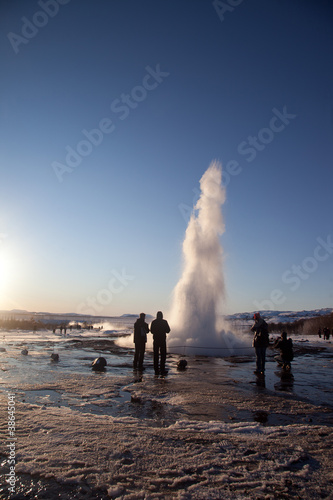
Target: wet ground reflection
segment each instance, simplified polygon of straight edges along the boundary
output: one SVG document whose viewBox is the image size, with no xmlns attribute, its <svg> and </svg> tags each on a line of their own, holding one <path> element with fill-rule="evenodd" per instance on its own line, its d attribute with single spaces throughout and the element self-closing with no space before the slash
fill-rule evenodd
<svg viewBox="0 0 333 500">
<path fill-rule="evenodd" d="M 21 402 L 43 406 L 69 407 L 81 411 L 120 417 L 127 416 L 151 420 L 152 425 L 167 426 L 179 419 L 238 421 L 255 421 L 270 425 L 293 423 L 295 411 L 273 409 L 278 400 L 281 407 L 287 408 L 291 400 L 305 401 L 325 408 L 322 415 L 317 411 L 317 417 L 332 425 L 333 398 L 332 394 L 333 352 L 330 346 L 325 350 L 300 345 L 293 362 L 291 372 L 286 373 L 280 369 L 274 358 L 276 351 L 267 350 L 266 377 L 256 377 L 253 372 L 254 366 L 254 355 L 225 358 L 211 358 L 200 356 L 186 357 L 189 366 L 182 372 L 176 371 L 180 356 L 169 354 L 167 360 L 170 374 L 165 378 L 155 378 L 151 352 L 147 352 L 145 360 L 146 372 L 132 372 L 133 353 L 131 349 L 118 347 L 111 336 L 100 338 L 70 339 L 58 342 L 13 342 L 3 343 L 1 355 L 1 388 L 16 390 Z M 98 355 L 107 359 L 106 371 L 102 373 L 91 371 L 91 363 Z M 102 390 L 88 390 L 94 380 L 101 382 Z M 240 393 L 246 399 L 254 401 L 254 405 L 240 404 Z M 188 399 L 188 393 L 197 387 L 197 398 L 193 400 Z M 264 399 L 269 406 L 269 412 L 259 407 Z M 59 354 L 59 361 L 51 360 L 54 353 Z M 24 347 L 28 349 L 28 355 L 21 355 Z"/>
</svg>

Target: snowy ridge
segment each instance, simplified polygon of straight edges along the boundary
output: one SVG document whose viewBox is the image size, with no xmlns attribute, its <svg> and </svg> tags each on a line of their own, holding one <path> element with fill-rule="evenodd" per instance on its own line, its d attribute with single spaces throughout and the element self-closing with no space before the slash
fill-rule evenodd
<svg viewBox="0 0 333 500">
<path fill-rule="evenodd" d="M 325 315 L 333 313 L 333 308 L 324 308 L 322 309 L 309 310 L 295 311 L 288 311 L 266 310 L 260 311 L 263 318 L 272 322 L 277 323 L 282 322 L 284 323 L 291 322 L 302 319 L 306 319 Z M 253 321 L 253 314 L 257 311 L 250 312 L 238 313 L 226 316 L 226 319 L 230 321 L 240 320 L 245 321 Z"/>
<path fill-rule="evenodd" d="M 74 313 L 58 313 L 36 312 L 32 312 L 21 310 L 1 310 L 0 315 L 6 315 L 19 318 L 25 317 L 28 319 L 34 318 L 41 320 L 73 320 L 73 316 L 78 321 L 88 320 L 96 323 L 99 321 L 103 322 L 114 319 L 131 320 L 138 317 L 140 315 L 128 313 L 118 316 L 103 316 L 81 315 Z M 292 322 L 296 320 L 317 317 L 333 313 L 333 308 L 323 308 L 321 309 L 294 311 L 266 310 L 260 311 L 263 317 L 271 322 Z M 229 321 L 253 321 L 253 313 L 257 311 L 247 312 L 237 313 L 225 316 L 225 319 Z M 146 318 L 153 318 L 151 314 L 146 314 Z"/>
</svg>

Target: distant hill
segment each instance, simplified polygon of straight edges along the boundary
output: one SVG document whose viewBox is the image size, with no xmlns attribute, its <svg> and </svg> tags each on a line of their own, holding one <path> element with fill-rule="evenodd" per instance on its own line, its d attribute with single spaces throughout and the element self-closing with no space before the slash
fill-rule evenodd
<svg viewBox="0 0 333 500">
<path fill-rule="evenodd" d="M 48 319 L 54 321 L 68 320 L 96 322 L 112 320 L 116 318 L 121 318 L 125 319 L 138 318 L 140 314 L 134 314 L 130 313 L 119 316 L 109 316 L 86 315 L 74 313 L 61 313 L 39 312 L 14 309 L 12 310 L 0 310 L 0 316 L 5 317 L 3 316 L 11 317 L 19 319 L 28 319 L 43 320 Z M 146 318 L 152 318 L 153 316 L 149 314 L 146 314 Z"/>
<path fill-rule="evenodd" d="M 267 310 L 261 311 L 261 314 L 264 319 L 273 323 L 286 323 L 295 321 L 300 319 L 304 319 L 317 317 L 333 313 L 333 308 L 324 308 L 322 309 L 309 310 L 295 311 L 285 311 Z M 253 321 L 254 312 L 237 313 L 235 314 L 226 316 L 226 319 L 231 320 Z"/>
<path fill-rule="evenodd" d="M 70 321 L 74 320 L 81 321 L 98 322 L 111 320 L 115 318 L 120 318 L 127 319 L 138 318 L 139 314 L 126 313 L 120 316 L 105 316 L 83 315 L 75 313 L 59 313 L 37 312 L 32 312 L 14 309 L 9 311 L 0 311 L 2 317 L 6 316 L 10 317 L 23 318 L 41 320 L 49 319 L 58 321 L 67 319 Z M 314 318 L 333 313 L 333 308 L 325 308 L 321 309 L 296 311 L 285 311 L 267 310 L 261 311 L 261 315 L 266 321 L 274 323 L 286 323 L 295 321 L 301 319 Z M 230 321 L 249 323 L 253 321 L 253 315 L 255 311 L 251 312 L 245 312 L 228 315 L 225 318 Z M 155 317 L 146 313 L 146 319 Z"/>
<path fill-rule="evenodd" d="M 14 309 L 9 311 L 7 310 L 1 310 L 0 313 L 6 313 L 11 314 L 9 313 L 16 314 L 14 313 L 21 314 L 34 314 L 34 313 L 24 310 L 16 309 Z"/>
</svg>

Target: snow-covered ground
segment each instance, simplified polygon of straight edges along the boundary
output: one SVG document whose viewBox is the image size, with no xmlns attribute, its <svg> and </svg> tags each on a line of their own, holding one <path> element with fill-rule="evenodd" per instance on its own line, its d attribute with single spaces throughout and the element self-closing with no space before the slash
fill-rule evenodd
<svg viewBox="0 0 333 500">
<path fill-rule="evenodd" d="M 113 341 L 120 335 L 131 333 L 133 319 L 106 326 L 108 331 L 73 331 L 61 336 L 50 332 L 1 332 L 1 472 L 0 498 L 21 498 L 108 499 L 236 499 L 333 498 L 333 462 L 332 457 L 333 435 L 333 351 L 331 343 L 312 336 L 294 338 L 295 352 L 291 376 L 286 376 L 278 367 L 272 350 L 268 350 L 265 380 L 254 377 L 254 356 L 250 335 L 248 355 L 225 358 L 185 355 L 189 365 L 186 371 L 180 373 L 176 367 L 180 354 L 169 354 L 167 361 L 169 372 L 166 378 L 155 378 L 153 369 L 151 351 L 147 352 L 145 359 L 146 370 L 142 374 L 132 371 L 133 351 L 127 346 L 121 347 Z M 91 371 L 91 360 L 101 355 L 106 358 L 108 365 L 104 374 Z M 52 362 L 51 353 L 59 353 L 59 362 Z M 9 478 L 17 480 L 11 492 Z M 7 423 L 12 423 L 15 416 L 15 429 Z M 21 353 L 26 347 L 28 355 Z"/>
</svg>

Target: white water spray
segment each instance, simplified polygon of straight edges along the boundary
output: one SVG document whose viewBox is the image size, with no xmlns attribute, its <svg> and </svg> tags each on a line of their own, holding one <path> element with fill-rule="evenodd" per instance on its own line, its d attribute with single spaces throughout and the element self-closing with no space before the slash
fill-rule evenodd
<svg viewBox="0 0 333 500">
<path fill-rule="evenodd" d="M 182 276 L 175 288 L 170 318 L 171 331 L 168 343 L 172 351 L 185 352 L 189 354 L 221 355 L 225 356 L 233 354 L 235 347 L 240 347 L 242 343 L 232 332 L 226 331 L 222 320 L 218 313 L 225 299 L 225 291 L 223 273 L 223 251 L 220 241 L 220 236 L 224 233 L 225 228 L 221 211 L 221 207 L 225 200 L 225 189 L 221 186 L 222 172 L 222 167 L 220 163 L 213 161 L 200 180 L 201 195 L 195 206 L 187 228 L 183 245 L 184 267 Z"/>
</svg>

